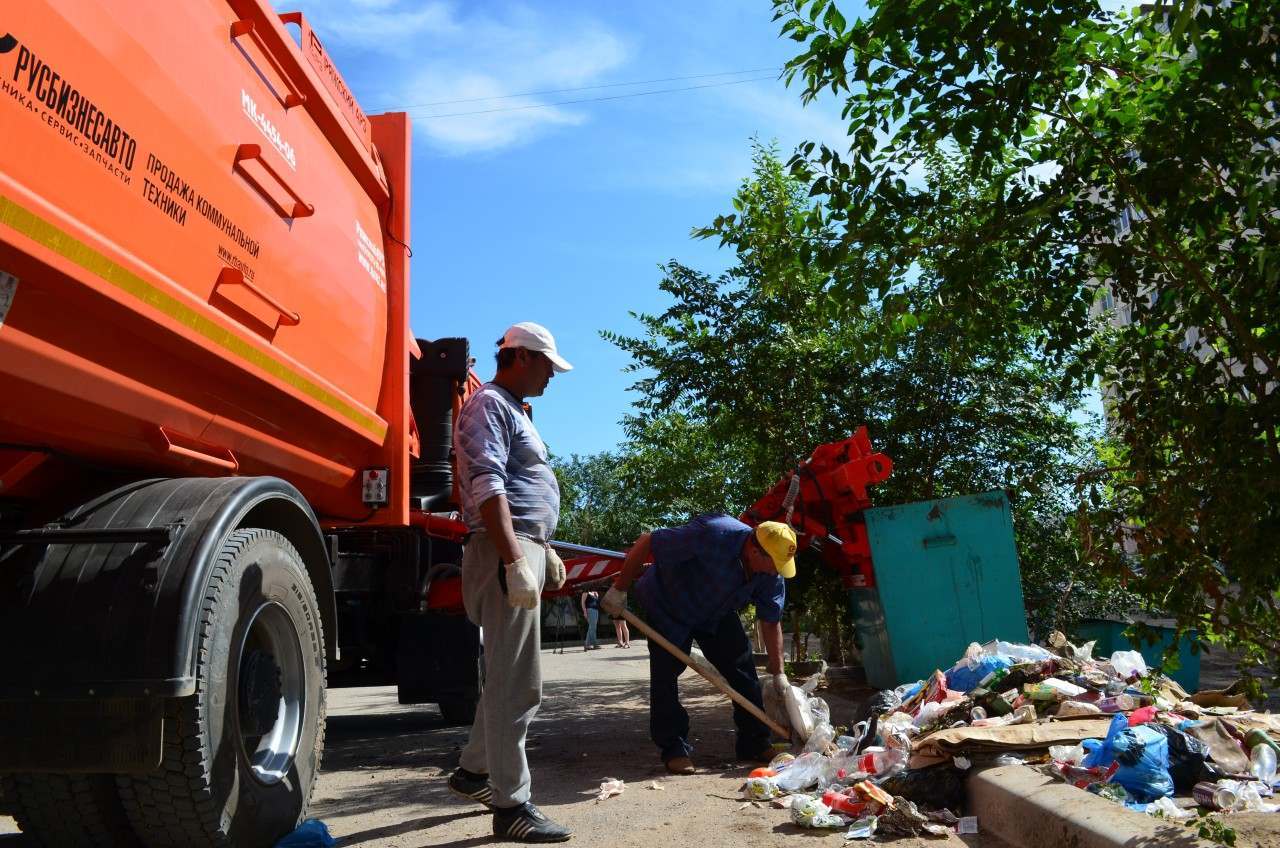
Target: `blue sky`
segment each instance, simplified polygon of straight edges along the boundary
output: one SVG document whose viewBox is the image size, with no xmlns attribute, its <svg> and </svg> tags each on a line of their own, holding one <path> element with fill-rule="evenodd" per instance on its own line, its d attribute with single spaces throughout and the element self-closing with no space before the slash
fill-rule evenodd
<svg viewBox="0 0 1280 848">
<path fill-rule="evenodd" d="M 367 111 L 406 110 L 414 117 L 412 324 L 418 337 L 467 336 L 483 379 L 491 376 L 493 343 L 510 323 L 532 319 L 549 327 L 575 370 L 553 380 L 545 397 L 535 402 L 535 419 L 552 452 L 585 454 L 614 448 L 622 436 L 619 421 L 631 406 L 626 356 L 599 338 L 598 331 L 639 332 L 628 311 L 660 311 L 667 303 L 657 288 L 659 264 L 674 258 L 712 273 L 730 260 L 709 243 L 690 240 L 689 231 L 730 209 L 730 197 L 749 169 L 750 138 L 777 139 L 785 152 L 802 140 L 837 142 L 845 135 L 835 102 L 802 107 L 798 94 L 766 72 L 441 105 L 445 101 L 779 67 L 794 53 L 795 42 L 778 39 L 768 0 L 703 0 L 699 2 L 512 2 L 409 0 L 276 0 L 277 9 L 303 11 Z M 763 77 L 753 82 L 591 103 L 542 107 L 570 100 Z M 514 106 L 535 108 L 433 119 L 428 116 Z M 842 8 L 851 18 L 861 7 L 846 2 Z"/>
</svg>

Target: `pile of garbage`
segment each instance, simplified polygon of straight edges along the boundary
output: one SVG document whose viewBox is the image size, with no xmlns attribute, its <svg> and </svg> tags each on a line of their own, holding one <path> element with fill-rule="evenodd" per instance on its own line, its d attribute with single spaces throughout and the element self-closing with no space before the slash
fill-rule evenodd
<svg viewBox="0 0 1280 848">
<path fill-rule="evenodd" d="M 1077 646 L 1055 631 L 1046 647 L 997 641 L 973 645 L 945 672 L 874 695 L 842 734 L 832 722 L 827 704 L 813 693 L 817 677 L 790 693 L 791 723 L 806 741 L 800 754 L 781 753 L 769 767 L 753 771 L 743 790 L 747 798 L 789 808 L 793 822 L 808 828 L 848 828 L 848 839 L 870 838 L 873 834 L 944 836 L 950 832 L 977 833 L 976 820 L 959 816 L 964 796 L 964 778 L 973 766 L 1042 762 L 1044 771 L 1081 789 L 1155 815 L 1182 819 L 1195 815 L 1173 800 L 1179 793 L 1212 810 L 1280 812 L 1280 804 L 1269 803 L 1277 787 L 1280 717 L 1252 711 L 1244 695 L 1232 689 L 1189 694 L 1172 679 L 1151 669 L 1137 651 L 1117 651 L 1109 657 L 1092 657 L 1094 642 Z"/>
<path fill-rule="evenodd" d="M 901 733 L 892 737 L 889 744 L 874 731 L 875 719 L 855 722 L 847 733 L 840 734 L 832 723 L 828 703 L 812 694 L 821 677 L 817 674 L 802 687 L 793 687 L 786 700 L 788 717 L 798 736 L 807 740 L 799 754 L 780 753 L 768 767 L 755 769 L 746 781 L 743 794 L 754 803 L 767 801 L 789 810 L 793 822 L 804 828 L 847 828 L 846 839 L 867 839 L 876 834 L 895 836 L 947 836 L 950 832 L 977 833 L 976 818 L 956 816 L 964 792 L 959 770 L 950 775 L 934 769 L 923 775 L 909 770 L 910 739 Z"/>
</svg>

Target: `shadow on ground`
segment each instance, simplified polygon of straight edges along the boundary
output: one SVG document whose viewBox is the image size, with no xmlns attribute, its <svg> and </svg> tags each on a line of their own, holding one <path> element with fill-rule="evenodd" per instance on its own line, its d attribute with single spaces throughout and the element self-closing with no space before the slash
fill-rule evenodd
<svg viewBox="0 0 1280 848">
<path fill-rule="evenodd" d="M 647 679 L 596 681 L 550 681 L 545 684 L 543 704 L 531 727 L 526 750 L 534 776 L 536 802 L 545 806 L 580 803 L 591 798 L 599 781 L 609 777 L 623 779 L 632 793 L 667 775 L 648 736 Z M 446 775 L 455 767 L 470 728 L 446 725 L 432 706 L 419 711 L 332 716 L 328 723 L 324 772 L 329 776 L 341 771 L 343 787 L 336 797 L 317 799 L 311 814 L 351 816 L 391 808 L 450 803 L 454 799 L 445 786 Z M 682 679 L 682 700 L 690 714 L 694 761 L 702 771 L 743 773 L 743 764 L 735 762 L 733 726 L 725 699 L 701 681 L 690 681 L 688 672 Z M 457 814 L 431 815 L 347 835 L 340 844 L 348 845 L 432 829 L 462 816 L 480 814 L 461 806 Z M 826 692 L 836 721 L 847 723 L 856 705 L 850 696 L 866 695 L 865 688 L 844 692 Z M 367 782 L 351 786 L 351 777 L 367 771 Z M 379 773 L 392 768 L 411 770 L 384 778 Z M 547 778 L 572 774 L 580 776 L 575 782 Z M 617 659 L 633 658 L 635 653 L 618 651 Z M 593 775 L 591 784 L 583 786 L 581 774 Z M 593 656 L 593 661 L 612 660 L 613 656 Z"/>
</svg>

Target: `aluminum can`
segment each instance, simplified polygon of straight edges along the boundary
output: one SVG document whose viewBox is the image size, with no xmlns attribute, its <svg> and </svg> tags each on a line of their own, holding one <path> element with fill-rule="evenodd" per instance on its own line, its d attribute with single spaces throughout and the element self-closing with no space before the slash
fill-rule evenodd
<svg viewBox="0 0 1280 848">
<path fill-rule="evenodd" d="M 1194 785 L 1192 792 L 1193 797 L 1199 805 L 1218 810 L 1228 810 L 1233 808 L 1238 800 L 1238 794 L 1231 789 L 1208 781 L 1202 781 Z"/>
</svg>

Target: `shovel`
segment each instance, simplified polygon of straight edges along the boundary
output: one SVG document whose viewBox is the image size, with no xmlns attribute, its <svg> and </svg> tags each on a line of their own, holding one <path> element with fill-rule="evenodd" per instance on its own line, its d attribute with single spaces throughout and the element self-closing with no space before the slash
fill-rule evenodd
<svg viewBox="0 0 1280 848">
<path fill-rule="evenodd" d="M 628 610 L 624 609 L 621 613 L 622 617 L 633 627 L 640 631 L 652 642 L 656 643 L 707 680 L 724 694 L 767 726 L 774 734 L 783 739 L 791 739 L 791 733 L 769 718 L 766 713 L 731 687 L 702 671 L 688 654 L 680 649 Z"/>
</svg>

